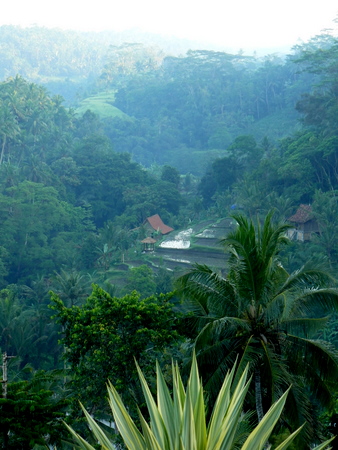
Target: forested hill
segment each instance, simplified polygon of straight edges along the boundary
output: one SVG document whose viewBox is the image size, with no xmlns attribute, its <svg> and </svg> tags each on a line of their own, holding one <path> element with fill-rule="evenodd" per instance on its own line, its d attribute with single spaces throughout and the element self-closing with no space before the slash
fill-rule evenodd
<svg viewBox="0 0 338 450">
<path fill-rule="evenodd" d="M 8 77 L 19 74 L 30 81 L 41 83 L 54 93 L 63 95 L 68 103 L 74 101 L 78 90 L 82 92 L 100 75 L 106 63 L 110 53 L 124 45 L 137 43 L 149 48 L 156 48 L 159 53 L 174 55 L 185 54 L 190 48 L 209 48 L 207 44 L 198 44 L 197 42 L 170 37 L 166 37 L 134 30 L 116 32 L 112 31 L 98 32 L 78 32 L 70 30 L 52 29 L 36 26 L 24 28 L 10 25 L 2 25 L 0 29 L 0 79 L 4 80 Z"/>
<path fill-rule="evenodd" d="M 204 207 L 209 207 L 229 189 L 228 198 L 243 200 L 236 183 L 252 175 L 251 189 L 262 178 L 254 173 L 270 164 L 268 185 L 262 192 L 286 192 L 296 201 L 310 201 L 315 189 L 311 183 L 326 190 L 335 185 L 332 164 L 327 158 L 334 146 L 335 75 L 336 39 L 326 34 L 296 47 L 290 55 L 270 55 L 262 58 L 207 50 L 191 50 L 181 56 L 168 55 L 160 48 L 138 43 L 119 43 L 113 36 L 70 32 L 33 27 L 25 29 L 5 25 L 0 32 L 0 75 L 4 76 L 3 93 L 1 163 L 21 166 L 37 152 L 45 154 L 38 164 L 47 163 L 48 170 L 60 157 L 75 158 L 74 148 L 80 145 L 79 133 L 91 140 L 94 147 L 99 133 L 101 139 L 116 152 L 158 173 L 163 165 L 171 166 L 182 174 L 202 178 L 198 188 Z M 112 214 L 98 202 L 93 202 L 90 207 L 102 216 L 94 219 L 99 225 L 125 211 L 122 207 Z M 318 153 L 326 156 L 327 168 L 318 163 Z M 59 93 L 72 93 L 65 104 Z M 73 98 L 72 109 L 66 111 L 69 99 Z M 125 222 L 136 223 L 135 218 Z M 309 150 L 307 145 L 314 146 L 314 150 Z M 34 79 L 40 83 L 29 84 Z M 42 80 L 47 89 L 41 87 Z"/>
<path fill-rule="evenodd" d="M 239 135 L 251 135 L 259 144 L 266 136 L 271 145 L 300 128 L 299 123 L 300 116 L 295 107 L 303 94 L 310 92 L 318 76 L 303 70 L 303 63 L 294 63 L 305 50 L 331 46 L 333 39 L 328 36 L 321 36 L 294 49 L 291 55 L 269 55 L 261 58 L 239 54 L 235 55 L 212 50 L 192 50 L 177 56 L 166 47 L 145 43 L 136 43 L 131 40 L 136 36 L 110 33 L 82 33 L 35 27 L 23 29 L 11 26 L 3 26 L 0 30 L 0 78 L 14 77 L 18 74 L 28 80 L 44 85 L 51 93 L 64 96 L 67 105 L 77 108 L 79 115 L 90 109 L 104 119 L 104 130 L 117 151 L 130 153 L 134 160 L 148 167 L 152 164 L 168 164 L 178 168 L 182 172 L 202 176 L 212 160 L 226 155 L 226 150 Z M 128 42 L 121 41 L 125 37 Z"/>
<path fill-rule="evenodd" d="M 51 273 L 64 265 L 80 263 L 81 268 L 93 266 L 97 249 L 101 244 L 95 231 L 120 215 L 121 229 L 127 224 L 130 228 L 139 226 L 147 216 L 158 212 L 165 217 L 170 214 L 177 214 L 180 206 L 180 195 L 175 185 L 154 177 L 130 159 L 130 155 L 118 153 L 113 150 L 109 141 L 100 130 L 100 122 L 90 112 L 78 119 L 62 106 L 62 99 L 58 96 L 50 97 L 43 87 L 30 83 L 18 76 L 0 84 L 0 125 L 1 141 L 0 164 L 0 209 L 1 225 L 0 248 L 0 283 L 6 281 L 15 282 L 23 277 L 31 278 L 42 272 Z M 119 231 L 116 227 L 102 245 L 109 242 L 110 246 L 127 245 L 128 237 L 112 236 Z"/>
<path fill-rule="evenodd" d="M 320 204 L 322 195 L 327 196 L 337 188 L 336 152 L 337 130 L 336 113 L 336 64 L 337 42 L 326 34 L 294 49 L 293 54 L 282 58 L 273 54 L 262 59 L 206 50 L 193 50 L 182 56 L 169 56 L 159 49 L 138 44 L 101 47 L 97 40 L 83 41 L 77 34 L 34 28 L 25 31 L 14 27 L 3 27 L 0 63 L 3 72 L 17 70 L 23 74 L 7 78 L 0 86 L 0 116 L 1 150 L 0 154 L 2 234 L 0 243 L 2 280 L 13 282 L 34 277 L 39 270 L 50 273 L 72 260 L 79 269 L 95 267 L 99 258 L 98 248 L 102 250 L 103 260 L 121 245 L 121 238 L 114 234 L 117 229 L 124 233 L 138 227 L 148 215 L 159 213 L 169 225 L 184 226 L 191 220 L 204 214 L 213 216 L 222 215 L 235 203 L 250 214 L 280 205 L 282 215 L 302 202 Z M 83 90 L 88 89 L 93 94 L 71 109 L 65 108 L 63 98 L 28 80 L 34 74 L 51 79 L 63 76 L 67 86 L 67 76 L 78 77 Z M 105 103 L 111 108 L 107 114 L 100 114 Z M 46 210 L 42 206 L 45 202 L 51 209 L 45 218 Z M 26 223 L 25 217 L 41 217 Z M 328 252 L 332 259 L 332 245 L 328 244 Z"/>
<path fill-rule="evenodd" d="M 190 306 L 204 315 L 195 322 L 205 326 L 205 319 L 218 317 L 220 296 L 208 312 L 204 295 L 216 282 L 224 302 L 224 291 L 246 302 L 254 290 L 242 290 L 242 280 L 249 278 L 242 250 L 252 259 L 263 301 L 271 292 L 273 300 L 263 334 L 256 320 L 265 307 L 249 305 L 237 323 L 246 323 L 249 316 L 266 355 L 266 336 L 295 337 L 277 321 L 271 329 L 271 311 L 279 314 L 280 291 L 292 307 L 294 294 L 300 293 L 301 308 L 286 322 L 295 322 L 302 336 L 320 331 L 320 345 L 314 347 L 314 359 L 291 360 L 290 367 L 302 367 L 297 380 L 303 379 L 305 360 L 311 377 L 313 367 L 323 369 L 316 350 L 323 349 L 323 336 L 337 345 L 337 321 L 326 328 L 328 312 L 337 311 L 337 302 L 331 303 L 333 278 L 321 271 L 307 272 L 310 259 L 334 274 L 338 267 L 338 40 L 325 34 L 294 48 L 292 55 L 270 55 L 263 58 L 201 49 L 174 56 L 163 49 L 145 43 L 101 41 L 94 36 L 35 27 L 25 30 L 14 27 L 0 28 L 0 218 L 0 350 L 17 357 L 9 367 L 8 398 L 1 398 L 0 421 L 3 426 L 0 441 L 7 448 L 31 448 L 53 434 L 64 437 L 55 422 L 54 408 L 46 415 L 45 404 L 60 399 L 73 404 L 61 417 L 83 430 L 82 421 L 77 422 L 78 400 L 83 398 L 91 413 L 106 419 L 105 399 L 107 378 L 134 401 L 136 373 L 130 370 L 137 354 L 152 378 L 154 360 L 161 356 L 162 365 L 170 368 L 170 358 L 186 359 L 188 344 L 179 340 L 181 316 L 171 310 L 172 291 L 181 274 L 194 260 L 200 263 L 194 270 L 199 289 L 204 280 L 213 280 L 206 290 L 188 290 L 202 300 L 201 309 L 192 301 Z M 301 205 L 317 227 L 306 242 L 293 240 L 284 249 L 286 227 L 273 224 L 293 216 Z M 229 260 L 215 244 L 219 235 L 235 229 L 234 210 L 240 225 L 227 243 L 239 242 L 242 248 Z M 184 254 L 177 249 L 167 253 L 161 240 L 174 238 L 176 234 L 184 237 Z M 325 315 L 307 330 L 303 322 L 317 317 L 319 303 L 325 304 Z M 171 233 L 166 237 L 150 217 L 158 214 Z M 336 377 L 327 387 L 325 398 L 336 397 Z M 36 370 L 65 368 L 58 385 L 58 372 L 47 375 Z M 75 329 L 60 346 L 60 332 L 70 332 L 70 322 Z M 255 228 L 246 218 L 255 218 L 268 226 Z M 238 332 L 252 339 L 251 329 L 246 326 Z M 329 410 L 321 410 L 323 424 L 329 421 Z M 305 382 L 302 399 L 312 398 Z M 195 339 L 189 326 L 184 327 L 190 342 Z M 50 290 L 53 294 L 55 310 L 50 309 Z M 168 338 L 170 349 L 162 349 Z M 25 418 L 33 416 L 34 426 Z M 172 334 L 168 327 L 178 327 Z"/>
</svg>

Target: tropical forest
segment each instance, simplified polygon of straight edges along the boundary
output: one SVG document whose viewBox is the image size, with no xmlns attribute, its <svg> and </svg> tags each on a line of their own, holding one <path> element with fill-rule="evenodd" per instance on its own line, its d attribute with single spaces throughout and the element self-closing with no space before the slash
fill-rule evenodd
<svg viewBox="0 0 338 450">
<path fill-rule="evenodd" d="M 250 55 L 194 48 L 173 40 L 151 41 L 138 34 L 79 32 L 33 26 L 26 28 L 4 24 L 0 29 L 0 345 L 2 364 L 0 371 L 0 448 L 12 450 L 71 449 L 195 450 L 280 449 L 300 450 L 337 448 L 338 417 L 338 40 L 327 32 L 295 45 L 288 54 Z"/>
</svg>

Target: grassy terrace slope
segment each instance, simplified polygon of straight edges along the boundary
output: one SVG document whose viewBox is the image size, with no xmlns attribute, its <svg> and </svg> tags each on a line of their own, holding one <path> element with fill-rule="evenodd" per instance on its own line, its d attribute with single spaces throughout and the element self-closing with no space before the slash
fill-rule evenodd
<svg viewBox="0 0 338 450">
<path fill-rule="evenodd" d="M 180 249 L 157 247 L 155 253 L 150 257 L 155 264 L 156 260 L 161 261 L 163 265 L 169 269 L 176 267 L 187 269 L 194 263 L 205 264 L 217 268 L 225 268 L 225 256 L 223 251 L 219 244 L 219 240 L 227 234 L 232 225 L 231 219 L 226 218 L 215 222 L 207 221 L 192 226 L 189 230 L 189 238 L 190 244 L 189 248 Z M 174 232 L 164 239 L 165 241 L 180 237 Z"/>
<path fill-rule="evenodd" d="M 157 245 L 154 252 L 148 253 L 143 253 L 132 250 L 124 255 L 123 260 L 110 267 L 105 274 L 105 278 L 119 289 L 125 285 L 127 273 L 128 269 L 146 264 L 153 269 L 156 274 L 159 267 L 172 271 L 177 275 L 191 268 L 194 263 L 205 264 L 217 270 L 224 270 L 226 266 L 226 256 L 223 250 L 219 245 L 219 239 L 224 238 L 233 225 L 231 219 L 227 218 L 221 219 L 216 222 L 210 221 L 204 221 L 193 225 L 189 228 L 185 230 L 176 230 L 164 238 L 162 242 L 173 241 L 179 242 L 182 233 L 189 242 L 189 248 L 164 248 Z"/>
<path fill-rule="evenodd" d="M 84 114 L 88 110 L 90 110 L 96 114 L 101 118 L 113 118 L 117 117 L 122 118 L 127 120 L 131 120 L 129 116 L 113 105 L 115 96 L 115 91 L 109 91 L 107 92 L 102 92 L 94 96 L 88 97 L 81 101 L 79 106 L 76 110 L 76 114 L 80 115 Z"/>
</svg>

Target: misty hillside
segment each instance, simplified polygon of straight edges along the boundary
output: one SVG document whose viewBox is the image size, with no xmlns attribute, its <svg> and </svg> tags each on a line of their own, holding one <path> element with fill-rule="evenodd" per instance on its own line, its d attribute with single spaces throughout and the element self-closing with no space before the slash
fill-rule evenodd
<svg viewBox="0 0 338 450">
<path fill-rule="evenodd" d="M 3 373 L 8 369 L 0 404 L 0 447 L 10 449 L 73 448 L 64 420 L 97 447 L 84 423 L 79 401 L 103 424 L 112 423 L 106 403 L 106 382 L 110 379 L 123 398 L 128 412 L 138 421 L 135 400 L 144 414 L 144 404 L 134 363 L 136 356 L 153 389 L 155 360 L 170 379 L 172 358 L 183 368 L 193 349 L 204 366 L 205 391 L 211 403 L 229 363 L 250 361 L 255 383 L 246 385 L 248 400 L 238 428 L 238 449 L 250 427 L 257 410 L 255 390 L 264 394 L 259 406 L 266 412 L 281 392 L 289 390 L 291 399 L 269 443 L 276 447 L 307 421 L 293 449 L 308 450 L 331 436 L 337 409 L 338 343 L 338 294 L 336 278 L 338 263 L 338 40 L 324 34 L 296 47 L 288 55 L 272 54 L 261 57 L 212 49 L 135 34 L 90 33 L 6 26 L 0 28 L 0 350 L 3 355 Z M 115 447 L 121 448 L 120 437 L 105 424 Z"/>
<path fill-rule="evenodd" d="M 117 32 L 111 31 L 95 32 L 78 32 L 69 30 L 51 29 L 35 26 L 25 28 L 9 25 L 2 25 L 0 29 L 0 80 L 19 74 L 32 81 L 45 84 L 54 92 L 65 96 L 66 100 L 74 99 L 76 90 L 85 86 L 102 72 L 110 47 L 117 47 L 129 43 L 140 43 L 147 47 L 155 47 L 162 50 L 166 55 L 176 55 L 185 54 L 189 49 L 210 48 L 210 44 L 201 43 L 172 37 L 166 37 L 134 30 Z"/>
</svg>

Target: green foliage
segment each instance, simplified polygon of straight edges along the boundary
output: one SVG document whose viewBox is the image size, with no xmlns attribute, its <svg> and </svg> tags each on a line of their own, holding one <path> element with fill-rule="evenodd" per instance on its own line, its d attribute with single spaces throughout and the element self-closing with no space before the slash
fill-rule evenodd
<svg viewBox="0 0 338 450">
<path fill-rule="evenodd" d="M 79 207 L 75 207 L 61 200 L 55 188 L 45 186 L 41 183 L 36 183 L 25 181 L 7 189 L 0 196 L 0 215 L 2 219 L 2 232 L 0 240 L 1 244 L 11 256 L 10 273 L 11 281 L 26 278 L 32 275 L 32 265 L 35 271 L 42 270 L 51 272 L 64 262 L 57 238 L 62 232 L 65 239 L 67 234 L 73 242 L 79 239 L 79 234 L 83 229 L 82 221 L 86 218 L 86 211 Z"/>
<path fill-rule="evenodd" d="M 290 101 L 294 94 L 288 83 L 293 85 L 297 77 L 290 61 L 284 61 L 267 57 L 265 61 L 256 61 L 252 58 L 243 56 L 202 50 L 188 52 L 186 56 L 165 58 L 162 65 L 162 71 L 154 72 L 155 76 L 132 80 L 116 94 L 116 105 L 128 114 L 133 115 L 138 119 L 147 117 L 158 128 L 161 140 L 162 135 L 171 128 L 177 140 L 176 148 L 182 145 L 198 149 L 203 148 L 226 148 L 235 137 L 241 134 L 256 122 L 273 113 L 292 105 Z M 161 150 L 157 155 L 163 153 L 164 147 L 163 142 Z"/>
<path fill-rule="evenodd" d="M 242 135 L 237 137 L 227 150 L 227 156 L 215 160 L 202 178 L 199 187 L 199 191 L 203 197 L 205 206 L 210 206 L 213 202 L 217 202 L 221 195 L 238 185 L 241 188 L 249 176 L 248 184 L 251 186 L 256 178 L 253 171 L 258 168 L 263 154 L 263 149 L 258 147 L 256 142 L 253 136 Z M 241 196 L 249 203 L 253 201 L 252 194 Z M 244 205 L 243 198 L 238 197 L 237 201 L 243 207 Z M 229 207 L 231 203 L 225 205 Z"/>
<path fill-rule="evenodd" d="M 330 36 L 326 36 L 327 40 L 321 42 L 319 47 L 317 46 L 313 47 L 307 46 L 300 51 L 297 61 L 304 70 L 316 74 L 319 79 L 313 88 L 312 92 L 305 94 L 301 100 L 297 103 L 297 108 L 304 116 L 304 124 L 315 127 L 326 136 L 336 136 L 338 131 L 335 118 L 337 111 L 337 101 L 338 71 L 337 59 L 338 49 L 338 41 Z"/>
<path fill-rule="evenodd" d="M 323 192 L 319 190 L 315 192 L 313 206 L 313 214 L 318 223 L 320 230 L 320 235 L 314 236 L 314 241 L 325 254 L 331 267 L 335 267 L 338 262 L 338 249 L 337 245 L 338 235 L 338 225 L 337 221 L 338 209 L 338 200 L 337 191 Z"/>
<path fill-rule="evenodd" d="M 142 266 L 132 268 L 128 271 L 126 279 L 126 284 L 124 288 L 124 292 L 136 291 L 140 294 L 142 298 L 150 297 L 151 295 L 155 294 L 156 288 L 156 282 L 154 276 L 153 270 L 149 266 L 145 265 L 140 265 Z"/>
<path fill-rule="evenodd" d="M 71 385 L 76 397 L 89 404 L 90 408 L 102 408 L 104 404 L 105 385 L 108 379 L 112 381 L 121 394 L 130 402 L 130 397 L 137 394 L 138 390 L 136 386 L 137 375 L 133 361 L 134 357 L 138 359 L 140 365 L 146 373 L 150 372 L 156 357 L 160 355 L 164 348 L 174 344 L 179 341 L 179 335 L 175 328 L 176 319 L 170 301 L 170 295 L 163 295 L 141 299 L 139 294 L 134 292 L 121 298 L 112 297 L 98 286 L 94 285 L 92 293 L 84 305 L 67 308 L 56 294 L 52 294 L 53 308 L 56 312 L 56 321 L 62 325 L 64 335 L 62 342 L 66 348 L 65 358 L 70 366 L 72 376 Z"/>
<path fill-rule="evenodd" d="M 100 283 L 115 282 L 111 264 L 134 255 L 133 246 L 142 233 L 140 226 L 146 217 L 156 213 L 176 229 L 195 217 L 226 216 L 230 205 L 237 204 L 250 218 L 274 207 L 283 221 L 299 203 L 311 203 L 322 232 L 311 243 L 294 243 L 282 258 L 295 270 L 309 259 L 326 259 L 334 270 L 337 263 L 336 232 L 337 148 L 337 40 L 326 35 L 294 48 L 295 56 L 257 58 L 200 50 L 178 57 L 166 57 L 159 51 L 136 43 L 107 48 L 118 37 L 98 36 L 32 27 L 27 29 L 3 26 L 0 35 L 0 75 L 5 80 L 0 86 L 0 287 L 19 282 L 0 292 L 0 336 L 2 348 L 19 357 L 21 367 L 29 362 L 35 367 L 58 367 L 61 348 L 57 343 L 57 327 L 51 321 L 46 292 L 51 286 L 68 306 L 81 300 L 87 295 L 83 270 L 99 270 L 90 277 Z M 262 359 L 271 361 L 272 384 L 269 373 L 263 381 L 267 404 L 294 380 L 273 370 L 278 365 L 257 335 L 250 343 L 254 370 Z M 164 267 L 153 274 L 147 269 L 129 271 L 128 289 L 137 288 L 144 295 L 170 291 L 172 279 Z M 26 79 L 47 82 L 57 94 L 66 92 L 68 103 L 78 85 L 83 87 L 77 98 L 89 97 L 83 116 L 63 106 L 64 100 L 60 95 L 52 95 L 43 87 Z M 318 353 L 311 363 L 317 372 L 326 344 L 316 348 L 306 342 L 308 355 Z M 213 305 L 206 320 L 211 322 L 230 313 Z M 103 114 L 102 105 L 114 113 L 102 121 L 87 106 Z M 318 391 L 328 396 L 329 386 L 318 379 Z M 273 275 L 278 288 L 284 279 L 279 268 Z M 304 120 L 296 126 L 295 103 Z M 272 325 L 262 311 L 264 324 L 271 326 L 265 336 L 271 337 Z M 210 381 L 218 361 L 216 356 L 210 363 Z M 287 296 L 298 295 L 298 285 L 286 290 Z M 323 318 L 327 312 L 318 311 L 323 297 L 316 304 L 315 314 Z M 279 357 L 286 349 L 277 342 L 274 348 Z M 238 280 L 230 269 L 228 281 L 236 284 Z M 306 279 L 304 285 L 315 288 L 321 286 Z M 181 184 L 179 172 L 191 174 Z M 298 281 L 305 275 L 308 265 L 299 272 Z M 236 339 L 247 337 L 249 332 L 242 330 Z M 334 343 L 335 325 L 329 333 Z M 147 171 L 134 161 L 153 168 Z M 267 283 L 266 294 L 274 292 Z M 297 128 L 297 132 L 287 137 L 288 132 Z M 118 274 L 127 282 L 124 271 Z M 101 79 L 93 79 L 102 71 Z M 294 392 L 292 388 L 287 407 Z"/>
<path fill-rule="evenodd" d="M 112 220 L 117 216 L 123 214 L 127 208 L 141 208 L 140 203 L 151 203 L 153 208 L 170 208 L 177 211 L 179 207 L 173 200 L 173 196 L 178 195 L 177 190 L 172 194 L 173 187 L 168 188 L 167 183 L 156 182 L 137 164 L 131 161 L 130 155 L 123 153 L 115 153 L 107 139 L 100 135 L 94 135 L 80 142 L 74 158 L 79 168 L 79 177 L 80 183 L 75 189 L 76 197 L 91 205 L 94 220 L 96 225 L 102 227 L 107 220 Z M 134 226 L 140 225 L 139 220 Z M 129 211 L 130 216 L 134 211 Z"/>
<path fill-rule="evenodd" d="M 158 69 L 163 58 L 163 54 L 161 50 L 155 47 L 145 46 L 144 44 L 127 42 L 118 46 L 111 45 L 109 49 L 101 76 L 98 82 L 101 88 L 114 87 L 120 88 L 126 84 L 126 82 L 140 76 L 141 74 L 146 76 L 150 72 L 154 72 Z"/>
<path fill-rule="evenodd" d="M 14 286 L 0 291 L 0 348 L 9 354 L 17 357 L 21 368 L 28 364 L 32 365 L 35 369 L 42 368 L 49 369 L 57 367 L 58 358 L 61 350 L 57 341 L 58 327 L 51 321 L 51 312 L 47 306 L 46 295 L 48 288 L 45 283 L 45 280 L 40 280 L 32 283 L 32 288 L 25 286 Z"/>
<path fill-rule="evenodd" d="M 88 278 L 73 270 L 69 272 L 62 270 L 61 273 L 56 273 L 55 276 L 54 287 L 55 291 L 65 305 L 69 306 L 73 306 L 76 304 L 81 304 L 88 295 L 90 290 Z"/>
<path fill-rule="evenodd" d="M 206 206 L 210 205 L 212 201 L 217 195 L 219 193 L 223 192 L 233 185 L 236 182 L 240 175 L 240 166 L 238 162 L 229 156 L 223 158 L 217 159 L 213 162 L 211 167 L 202 178 L 199 187 L 199 191 L 203 198 L 205 207 Z"/>
<path fill-rule="evenodd" d="M 337 148 L 337 137 L 331 137 L 323 139 L 314 132 L 305 130 L 297 134 L 291 139 L 285 140 L 284 155 L 283 160 L 278 171 L 284 182 L 286 192 L 287 188 L 291 193 L 295 186 L 300 194 L 297 200 L 306 195 L 310 198 L 313 194 L 316 188 L 324 190 L 336 189 L 337 185 L 337 177 L 335 169 Z"/>
<path fill-rule="evenodd" d="M 1 246 L 0 249 L 0 286 L 4 286 L 5 284 L 5 278 L 6 278 L 8 274 L 7 265 L 6 263 L 9 259 L 9 254 L 5 247 Z"/>
<path fill-rule="evenodd" d="M 250 433 L 240 437 L 240 425 L 244 418 L 242 412 L 244 399 L 247 393 L 251 380 L 247 381 L 248 365 L 239 380 L 234 384 L 234 368 L 226 374 L 224 381 L 212 410 L 209 423 L 206 418 L 206 409 L 203 388 L 199 375 L 195 356 L 194 355 L 189 380 L 185 389 L 177 365 L 172 367 L 173 378 L 172 382 L 173 392 L 172 396 L 160 369 L 157 363 L 157 404 L 155 401 L 143 374 L 137 365 L 138 372 L 150 418 L 149 425 L 139 410 L 142 433 L 136 427 L 114 386 L 110 383 L 108 387 L 109 402 L 116 425 L 128 449 L 185 450 L 217 450 L 235 448 L 240 448 L 244 450 L 260 450 L 265 448 L 270 435 L 281 414 L 288 392 L 284 393 L 278 401 L 270 408 L 261 421 Z M 90 415 L 83 409 L 92 432 L 102 448 L 111 449 L 115 448 L 109 438 Z M 68 426 L 68 428 L 79 447 L 86 450 L 93 448 Z M 276 450 L 286 449 L 301 429 L 301 427 L 276 446 Z M 331 440 L 316 447 L 317 450 L 327 448 Z"/>
<path fill-rule="evenodd" d="M 104 42 L 99 43 L 94 39 L 90 40 L 84 33 L 35 26 L 27 27 L 19 27 L 8 25 L 1 26 L 0 78 L 14 77 L 18 73 L 32 81 L 46 84 L 50 90 L 66 97 L 68 101 L 73 101 L 80 88 L 88 84 L 87 78 L 99 73 L 103 65 L 103 61 L 108 45 Z"/>
<path fill-rule="evenodd" d="M 231 145 L 227 149 L 231 156 L 242 166 L 247 170 L 249 169 L 251 170 L 255 167 L 257 167 L 262 156 L 262 149 L 258 148 L 257 144 L 253 136 L 249 135 L 243 135 L 237 137 Z"/>
<path fill-rule="evenodd" d="M 139 225 L 148 217 L 157 213 L 166 221 L 169 214 L 177 215 L 184 201 L 176 186 L 171 182 L 160 180 L 149 180 L 148 185 L 138 185 L 136 191 L 132 186 L 125 189 L 123 195 L 123 199 L 126 206 L 125 213 L 131 218 L 129 225 L 130 227 Z"/>
<path fill-rule="evenodd" d="M 312 440 L 316 432 L 314 418 L 310 415 L 315 413 L 313 401 L 325 408 L 333 408 L 334 399 L 331 393 L 335 389 L 338 372 L 338 351 L 330 344 L 320 339 L 316 339 L 317 333 L 325 327 L 329 315 L 338 309 L 338 292 L 330 275 L 321 269 L 307 264 L 289 275 L 280 263 L 279 253 L 287 242 L 285 233 L 289 225 L 274 225 L 271 212 L 262 224 L 248 220 L 240 215 L 233 216 L 239 226 L 221 242 L 229 254 L 228 272 L 225 277 L 204 265 L 197 265 L 178 280 L 178 288 L 193 316 L 188 319 L 196 337 L 194 346 L 205 385 L 213 401 L 221 385 L 224 375 L 239 354 L 243 361 L 251 361 L 255 380 L 255 398 L 250 400 L 256 404 L 258 419 L 269 408 L 281 391 L 292 385 L 286 405 L 285 423 L 300 426 L 306 419 L 309 423 L 303 430 L 303 441 L 298 443 L 299 447 Z"/>
<path fill-rule="evenodd" d="M 66 408 L 68 401 L 58 395 L 55 390 L 57 377 L 52 373 L 47 373 L 40 371 L 33 374 L 33 376 L 30 380 L 12 382 L 8 383 L 8 388 L 7 397 L 0 398 L 0 440 L 2 448 L 16 450 L 32 448 L 36 445 L 51 445 L 60 444 L 61 440 L 65 435 L 62 420 L 66 420 Z"/>
<path fill-rule="evenodd" d="M 162 169 L 161 178 L 164 182 L 165 181 L 172 183 L 177 187 L 179 186 L 180 182 L 180 175 L 178 170 L 173 167 L 166 165 L 164 165 Z"/>
<path fill-rule="evenodd" d="M 168 293 L 173 291 L 173 285 L 174 277 L 173 275 L 169 270 L 164 267 L 166 266 L 163 266 L 159 267 L 155 274 L 156 292 L 157 294 L 164 293 Z"/>
</svg>

